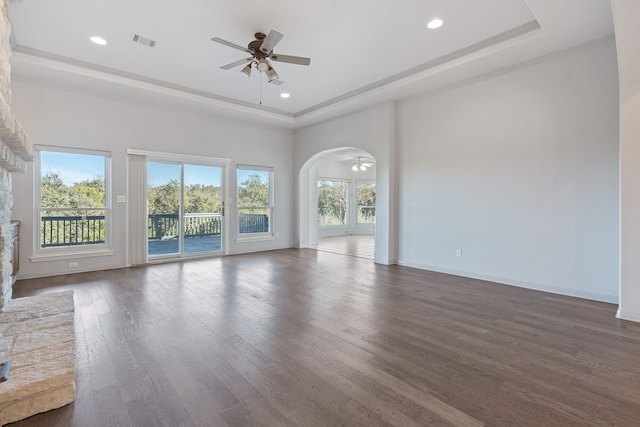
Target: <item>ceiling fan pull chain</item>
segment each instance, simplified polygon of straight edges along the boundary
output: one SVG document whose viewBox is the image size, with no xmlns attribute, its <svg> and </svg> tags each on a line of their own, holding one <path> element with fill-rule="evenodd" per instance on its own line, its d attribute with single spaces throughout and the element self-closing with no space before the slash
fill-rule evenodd
<svg viewBox="0 0 640 427">
<path fill-rule="evenodd" d="M 262 71 L 260 71 L 260 77 L 259 75 L 260 85 L 260 98 L 259 102 L 261 106 L 262 104 Z"/>
</svg>

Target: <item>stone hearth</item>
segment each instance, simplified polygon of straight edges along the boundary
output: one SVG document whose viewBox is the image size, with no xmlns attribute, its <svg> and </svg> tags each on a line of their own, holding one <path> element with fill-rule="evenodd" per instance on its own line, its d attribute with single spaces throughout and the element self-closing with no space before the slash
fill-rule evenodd
<svg viewBox="0 0 640 427">
<path fill-rule="evenodd" d="M 0 316 L 0 362 L 10 361 L 11 365 L 7 381 L 0 383 L 0 425 L 13 422 L 69 404 L 75 400 L 75 360 L 74 309 L 73 291 L 62 292 L 15 299 Z"/>
</svg>

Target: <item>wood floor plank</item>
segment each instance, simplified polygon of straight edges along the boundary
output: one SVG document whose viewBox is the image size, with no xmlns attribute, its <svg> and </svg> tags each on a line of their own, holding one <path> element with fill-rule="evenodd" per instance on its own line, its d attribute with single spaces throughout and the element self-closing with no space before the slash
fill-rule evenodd
<svg viewBox="0 0 640 427">
<path fill-rule="evenodd" d="M 212 396 L 191 375 L 183 364 L 180 363 L 164 368 L 166 374 L 176 391 L 182 403 L 189 414 L 189 419 L 193 425 L 205 427 L 213 425 L 223 427 L 228 425 L 225 421 L 224 417 L 220 415 L 216 405 L 212 403 Z M 236 399 L 236 405 L 240 402 Z"/>
<path fill-rule="evenodd" d="M 74 289 L 76 309 L 77 397 L 74 404 L 15 423 L 11 426 L 236 426 L 484 426 L 640 426 L 640 325 L 616 319 L 614 305 L 397 266 L 374 265 L 370 260 L 327 252 L 289 249 L 283 250 L 17 281 L 13 291 L 15 297 Z"/>
<path fill-rule="evenodd" d="M 437 425 L 437 420 L 430 414 L 420 412 L 416 405 L 388 393 L 382 393 L 380 387 L 373 387 L 360 381 L 354 376 L 354 370 L 338 360 L 327 356 L 328 351 L 319 352 L 307 347 L 294 350 L 290 344 L 283 343 L 281 339 L 261 342 L 259 347 L 284 366 L 293 366 L 298 365 L 297 372 L 304 372 L 303 378 L 310 384 L 317 384 L 320 379 L 328 385 L 318 390 L 329 396 L 337 397 L 338 401 L 331 405 L 347 419 L 347 425 L 360 425 L 358 419 L 363 417 L 357 412 L 351 412 L 350 408 L 357 410 L 361 408 L 367 412 L 366 420 L 368 424 L 363 425 L 383 425 L 387 424 L 412 426 L 424 425 L 425 421 L 432 425 Z M 294 343 L 296 340 L 287 340 Z"/>
<path fill-rule="evenodd" d="M 262 427 L 263 425 L 257 419 L 252 416 L 250 412 L 246 410 L 242 404 L 239 403 L 234 406 L 226 410 L 221 413 L 222 416 L 226 421 L 228 425 L 248 427 Z"/>
<path fill-rule="evenodd" d="M 363 364 L 350 358 L 339 351 L 335 351 L 330 354 L 342 362 L 362 373 L 362 376 L 369 380 L 373 381 L 392 390 L 400 396 L 404 397 L 424 408 L 438 417 L 456 426 L 482 427 L 484 423 L 468 415 L 457 409 L 452 407 L 434 395 L 418 389 L 395 377 L 381 370 L 373 369 L 368 364 Z"/>
<path fill-rule="evenodd" d="M 263 396 L 246 381 L 241 381 L 230 386 L 231 390 L 238 399 L 253 416 L 255 419 L 259 420 L 265 426 L 293 427 L 297 425 L 294 422 L 287 418 L 280 412 Z"/>
<path fill-rule="evenodd" d="M 130 414 L 126 407 L 120 391 L 116 384 L 112 386 L 103 388 L 93 392 L 94 399 L 100 403 L 97 408 L 92 425 L 103 427 L 118 427 L 137 426 L 137 423 L 132 423 L 132 420 L 129 416 Z"/>
</svg>

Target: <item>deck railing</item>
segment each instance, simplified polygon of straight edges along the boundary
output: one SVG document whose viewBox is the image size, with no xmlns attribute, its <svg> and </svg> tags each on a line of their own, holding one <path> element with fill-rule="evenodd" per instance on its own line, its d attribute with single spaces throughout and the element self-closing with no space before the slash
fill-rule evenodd
<svg viewBox="0 0 640 427">
<path fill-rule="evenodd" d="M 375 206 L 371 206 L 357 205 L 357 223 L 375 223 Z"/>
<path fill-rule="evenodd" d="M 52 247 L 71 246 L 100 244 L 104 243 L 105 219 L 104 215 L 80 215 L 76 216 L 41 216 L 41 247 Z"/>
<path fill-rule="evenodd" d="M 207 237 L 220 235 L 221 231 L 221 218 L 220 214 L 212 213 L 204 213 L 200 214 L 185 214 L 185 238 L 196 237 Z M 179 218 L 178 214 L 149 214 L 148 219 L 148 240 L 160 240 L 178 237 L 178 226 Z"/>
<path fill-rule="evenodd" d="M 239 214 L 239 233 L 243 234 L 246 233 L 252 233 L 269 232 L 269 227 L 268 216 L 264 214 Z"/>
<path fill-rule="evenodd" d="M 221 218 L 220 214 L 202 213 L 204 214 L 185 214 L 185 238 L 198 237 L 207 237 L 220 235 L 221 231 Z M 149 240 L 157 240 L 175 238 L 178 234 L 178 214 L 150 214 L 148 219 L 149 231 Z M 268 232 L 269 228 L 268 216 L 264 214 L 239 214 L 239 233 L 251 233 Z"/>
<path fill-rule="evenodd" d="M 103 244 L 105 240 L 105 215 L 100 215 L 88 216 L 41 216 L 41 247 L 58 247 Z M 185 238 L 217 236 L 221 234 L 221 215 L 214 213 L 204 213 L 200 214 L 186 214 L 184 220 Z M 175 238 L 178 234 L 178 224 L 179 218 L 178 214 L 149 214 L 148 219 L 148 240 L 158 240 Z M 260 214 L 239 214 L 239 233 L 254 233 L 265 232 L 269 230 L 268 216 Z"/>
</svg>

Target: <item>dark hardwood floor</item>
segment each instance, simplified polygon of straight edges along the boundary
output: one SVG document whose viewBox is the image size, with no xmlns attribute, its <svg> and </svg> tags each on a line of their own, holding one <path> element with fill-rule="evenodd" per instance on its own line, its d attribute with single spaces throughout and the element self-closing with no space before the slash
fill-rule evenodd
<svg viewBox="0 0 640 427">
<path fill-rule="evenodd" d="M 640 426 L 640 325 L 615 319 L 615 305 L 561 296 L 396 266 L 377 266 L 369 260 L 320 251 L 292 249 L 152 266 L 19 281 L 14 291 L 16 297 L 69 289 L 76 290 L 77 400 L 69 406 L 16 423 L 11 426 L 353 426 Z"/>
</svg>

